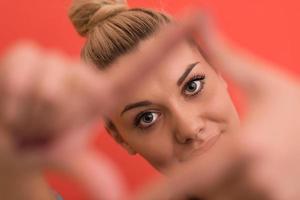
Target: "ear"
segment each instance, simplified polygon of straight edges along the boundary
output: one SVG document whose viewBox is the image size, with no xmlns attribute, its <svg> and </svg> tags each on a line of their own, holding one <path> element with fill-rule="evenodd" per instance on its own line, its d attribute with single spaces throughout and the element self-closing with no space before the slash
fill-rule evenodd
<svg viewBox="0 0 300 200">
<path fill-rule="evenodd" d="M 123 138 L 119 133 L 115 126 L 110 121 L 110 124 L 105 127 L 106 131 L 112 136 L 115 141 L 119 144 L 131 155 L 135 155 L 136 153 L 136 152 Z"/>
</svg>

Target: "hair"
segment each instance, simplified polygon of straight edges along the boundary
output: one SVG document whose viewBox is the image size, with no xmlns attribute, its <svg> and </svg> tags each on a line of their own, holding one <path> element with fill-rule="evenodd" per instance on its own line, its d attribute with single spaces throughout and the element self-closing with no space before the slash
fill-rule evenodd
<svg viewBox="0 0 300 200">
<path fill-rule="evenodd" d="M 73 0 L 73 3 L 69 11 L 69 17 L 77 31 L 82 36 L 87 38 L 81 52 L 81 56 L 86 62 L 94 64 L 100 69 L 104 69 L 114 62 L 119 57 L 131 51 L 138 46 L 139 43 L 152 35 L 161 28 L 160 27 L 171 22 L 172 18 L 165 13 L 144 8 L 128 8 L 125 2 L 121 3 L 117 3 L 116 0 Z"/>
</svg>

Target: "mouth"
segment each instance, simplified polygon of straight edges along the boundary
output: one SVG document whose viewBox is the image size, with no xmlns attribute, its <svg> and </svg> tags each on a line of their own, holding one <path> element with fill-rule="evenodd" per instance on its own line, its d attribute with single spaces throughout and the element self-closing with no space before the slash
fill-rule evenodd
<svg viewBox="0 0 300 200">
<path fill-rule="evenodd" d="M 202 155 L 215 146 L 215 145 L 219 140 L 223 134 L 224 133 L 219 133 L 209 138 L 204 142 L 200 145 L 187 156 L 184 160 L 187 161 L 185 160 L 190 160 L 192 158 L 197 157 Z"/>
</svg>

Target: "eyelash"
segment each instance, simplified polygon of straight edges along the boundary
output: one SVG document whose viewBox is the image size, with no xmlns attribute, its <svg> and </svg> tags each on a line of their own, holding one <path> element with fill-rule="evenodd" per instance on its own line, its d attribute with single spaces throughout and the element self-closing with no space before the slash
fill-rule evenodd
<svg viewBox="0 0 300 200">
<path fill-rule="evenodd" d="M 197 74 L 193 76 L 192 76 L 184 85 L 181 92 L 182 94 L 187 96 L 190 97 L 194 96 L 198 94 L 203 90 L 205 83 L 206 75 L 204 74 Z M 189 83 L 193 81 L 200 81 L 201 83 L 201 87 L 198 92 L 195 93 L 191 95 L 188 95 L 184 94 L 185 91 Z"/>
<path fill-rule="evenodd" d="M 134 121 L 134 126 L 137 127 L 142 130 L 145 129 L 149 128 L 154 125 L 155 125 L 156 122 L 155 122 L 151 125 L 147 127 L 143 127 L 139 126 L 140 123 L 143 116 L 147 113 L 153 113 L 158 114 L 158 116 L 159 118 L 161 114 L 159 112 L 153 111 L 148 111 L 150 110 L 139 113 L 136 117 Z"/>
</svg>

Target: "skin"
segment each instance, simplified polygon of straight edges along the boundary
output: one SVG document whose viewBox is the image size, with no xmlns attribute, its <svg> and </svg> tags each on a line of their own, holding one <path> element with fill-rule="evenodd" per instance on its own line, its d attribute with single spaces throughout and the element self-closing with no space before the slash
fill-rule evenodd
<svg viewBox="0 0 300 200">
<path fill-rule="evenodd" d="M 152 164 L 155 168 L 162 172 L 170 167 L 187 161 L 202 155 L 219 142 L 219 140 L 233 133 L 239 126 L 239 118 L 235 108 L 227 90 L 227 84 L 216 70 L 208 64 L 199 52 L 196 47 L 185 42 L 180 43 L 169 56 L 161 62 L 158 70 L 139 83 L 139 87 L 128 97 L 124 98 L 121 93 L 119 96 L 120 100 L 116 106 L 115 113 L 109 116 L 113 124 L 108 127 L 109 131 L 114 138 L 119 143 L 131 154 L 139 154 Z M 137 49 L 127 56 L 139 58 L 144 52 L 146 47 L 150 44 L 155 42 L 155 36 L 149 39 L 140 43 Z M 124 66 L 127 55 L 118 60 L 118 66 Z"/>
<path fill-rule="evenodd" d="M 98 167 L 108 164 L 103 158 L 98 159 L 80 143 L 85 141 L 87 127 L 83 125 L 94 120 L 95 113 L 86 112 L 86 100 L 82 99 L 82 87 L 87 91 L 88 99 L 94 99 L 88 106 L 92 111 L 97 107 L 101 107 L 99 113 L 115 113 L 113 104 L 117 104 L 114 94 L 126 91 L 136 86 L 136 81 L 126 90 L 128 80 L 140 81 L 139 77 L 149 71 L 138 71 L 142 69 L 151 69 L 158 65 L 168 49 L 174 48 L 174 43 L 179 42 L 188 32 L 195 31 L 191 27 L 198 27 L 206 43 L 210 59 L 223 72 L 238 84 L 247 98 L 249 111 L 238 134 L 229 135 L 222 140 L 208 153 L 194 159 L 186 165 L 173 169 L 167 182 L 162 182 L 137 198 L 142 200 L 165 199 L 174 196 L 179 197 L 188 193 L 195 191 L 211 200 L 238 200 L 242 199 L 259 200 L 284 200 L 299 199 L 299 151 L 299 133 L 300 129 L 297 116 L 300 111 L 299 103 L 300 99 L 299 80 L 294 80 L 278 71 L 270 71 L 274 66 L 268 62 L 263 61 L 244 51 L 228 43 L 211 31 L 207 25 L 200 25 L 193 20 L 189 25 L 160 37 L 161 41 L 153 44 L 138 58 L 128 56 L 127 61 L 133 68 L 133 73 L 112 73 L 111 79 L 107 80 L 92 73 L 86 68 L 73 68 L 72 72 L 79 81 L 79 87 L 70 87 L 65 85 L 65 75 L 70 75 L 70 66 L 74 66 L 74 62 L 70 62 L 66 59 L 40 52 L 38 48 L 27 45 L 13 49 L 1 60 L 0 89 L 2 95 L 0 100 L 1 112 L 0 141 L 0 196 L 6 199 L 49 199 L 53 197 L 39 175 L 40 171 L 48 167 L 59 166 L 75 173 L 87 184 L 94 199 L 122 199 L 122 196 L 114 196 L 120 192 L 114 183 L 110 183 L 112 190 L 104 189 L 105 194 L 99 192 L 99 188 L 106 187 L 102 183 L 108 180 L 114 180 L 114 172 L 104 170 Z M 53 112 L 59 112 L 55 116 L 64 116 L 70 124 L 61 123 L 61 118 L 53 117 L 53 115 L 40 109 L 32 111 L 24 118 L 21 111 L 28 111 L 34 104 L 19 100 L 28 98 L 50 106 Z M 49 133 L 49 127 L 57 142 L 45 150 L 45 146 L 36 143 L 41 137 L 38 133 Z M 47 70 L 43 79 L 35 72 L 43 66 L 42 71 Z M 53 91 L 63 91 L 67 98 L 53 95 Z M 30 82 L 40 80 L 39 93 L 33 93 L 38 88 Z M 24 139 L 27 145 L 26 150 L 20 148 L 20 139 Z M 41 119 L 52 122 L 52 126 L 45 126 Z M 14 132 L 16 127 L 26 128 L 24 132 Z M 35 119 L 34 127 L 23 125 Z M 258 191 L 263 193 L 268 197 L 256 196 Z M 69 95 L 73 96 L 74 104 L 68 101 Z M 52 74 L 55 81 L 49 81 L 48 76 Z M 81 114 L 75 116 L 71 110 Z M 31 131 L 46 128 L 41 131 Z M 63 107 L 67 109 L 54 109 Z M 64 131 L 60 132 L 63 125 Z M 57 137 L 61 135 L 69 137 Z"/>
</svg>

